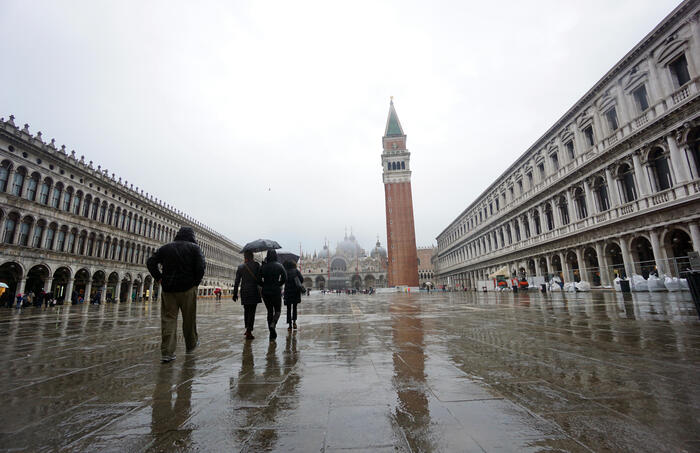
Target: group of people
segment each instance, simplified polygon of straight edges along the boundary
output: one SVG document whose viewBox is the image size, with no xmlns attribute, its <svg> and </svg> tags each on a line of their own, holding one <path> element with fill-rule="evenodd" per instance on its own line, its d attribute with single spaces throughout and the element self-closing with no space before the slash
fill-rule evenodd
<svg viewBox="0 0 700 453">
<path fill-rule="evenodd" d="M 173 241 L 159 248 L 147 261 L 147 267 L 154 280 L 160 284 L 162 289 L 161 306 L 161 362 L 167 363 L 176 359 L 175 353 L 177 334 L 177 317 L 181 311 L 183 319 L 183 334 L 187 353 L 192 353 L 200 343 L 196 325 L 196 310 L 197 288 L 205 275 L 206 263 L 203 254 L 195 239 L 194 230 L 190 227 L 181 227 Z M 305 290 L 303 283 L 304 278 L 293 261 L 287 261 L 283 264 L 278 262 L 277 253 L 273 250 L 269 250 L 262 264 L 255 262 L 253 252 L 244 252 L 244 262 L 237 268 L 232 299 L 237 302 L 239 295 L 244 309 L 245 339 L 250 340 L 254 339 L 253 332 L 256 308 L 259 303 L 263 302 L 267 310 L 267 320 L 270 341 L 275 341 L 277 337 L 276 326 L 281 314 L 282 298 L 287 308 L 287 318 L 288 330 L 297 329 L 297 307 Z"/>
<path fill-rule="evenodd" d="M 54 306 L 58 304 L 62 304 L 63 300 L 57 300 L 54 296 L 52 292 L 46 292 L 42 291 L 35 294 L 32 290 L 23 294 L 19 293 L 15 296 L 15 308 L 20 309 L 23 307 L 27 307 L 31 306 L 36 307 L 40 307 L 44 304 L 44 307 Z M 8 307 L 11 307 L 12 303 L 12 299 L 10 297 Z"/>
<path fill-rule="evenodd" d="M 255 338 L 253 332 L 256 308 L 259 303 L 264 302 L 267 312 L 267 320 L 270 341 L 274 341 L 277 337 L 276 326 L 281 314 L 282 296 L 282 289 L 284 285 L 284 304 L 287 308 L 287 318 L 288 330 L 297 329 L 297 306 L 301 301 L 301 295 L 306 291 L 303 285 L 303 278 L 294 261 L 286 261 L 283 265 L 278 262 L 276 250 L 269 250 L 262 264 L 255 262 L 253 252 L 244 252 L 244 262 L 237 269 L 232 297 L 234 301 L 238 301 L 238 292 L 240 287 L 241 303 L 244 308 L 245 338 L 250 340 Z"/>
</svg>

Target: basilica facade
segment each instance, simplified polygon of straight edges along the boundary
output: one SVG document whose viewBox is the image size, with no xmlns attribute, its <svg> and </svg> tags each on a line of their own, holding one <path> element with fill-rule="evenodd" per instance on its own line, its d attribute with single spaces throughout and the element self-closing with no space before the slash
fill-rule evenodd
<svg viewBox="0 0 700 453">
<path fill-rule="evenodd" d="M 465 208 L 437 237 L 438 247 L 434 262 L 437 283 L 457 288 L 474 288 L 492 273 L 506 268 L 508 274 L 527 277 L 559 275 L 566 281 L 586 280 L 594 286 L 610 286 L 615 276 L 646 275 L 652 271 L 677 276 L 688 267 L 688 253 L 700 250 L 700 29 L 698 21 L 700 5 L 697 1 L 684 1 L 613 67 L 472 203 Z"/>
<path fill-rule="evenodd" d="M 40 132 L 31 133 L 27 124 L 19 128 L 11 115 L 8 120 L 0 120 L 0 281 L 10 286 L 3 297 L 10 298 L 18 293 L 46 291 L 69 301 L 74 291 L 86 300 L 100 299 L 106 301 L 158 300 L 160 293 L 158 282 L 154 282 L 146 268 L 146 260 L 158 247 L 172 240 L 181 226 L 192 226 L 207 261 L 206 273 L 199 289 L 199 296 L 211 295 L 218 286 L 224 294 L 230 292 L 233 285 L 233 269 L 242 261 L 239 245 L 210 228 L 156 198 L 72 151 L 67 153 L 65 146 L 57 147 L 54 140 L 46 143 Z"/>
<path fill-rule="evenodd" d="M 333 252 L 326 243 L 321 251 L 317 253 L 302 255 L 300 262 L 300 269 L 304 277 L 304 284 L 308 289 L 333 290 L 381 288 L 387 286 L 387 252 L 378 240 L 369 254 L 360 246 L 352 232 L 349 237 L 346 233 L 343 240 L 338 243 Z"/>
</svg>

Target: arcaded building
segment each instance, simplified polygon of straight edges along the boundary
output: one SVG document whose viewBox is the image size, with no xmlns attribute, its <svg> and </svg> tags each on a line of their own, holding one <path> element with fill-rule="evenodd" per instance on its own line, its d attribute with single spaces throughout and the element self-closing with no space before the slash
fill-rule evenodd
<svg viewBox="0 0 700 453">
<path fill-rule="evenodd" d="M 699 1 L 684 1 L 630 51 L 466 208 L 437 236 L 438 250 L 435 261 L 438 283 L 454 287 L 473 287 L 491 273 L 506 266 L 510 274 L 527 277 L 560 274 L 565 281 L 585 280 L 596 286 L 608 286 L 616 275 L 646 275 L 651 272 L 679 275 L 688 265 L 688 252 L 700 250 L 700 103 L 698 93 L 700 85 L 700 27 L 698 21 Z"/>
<path fill-rule="evenodd" d="M 417 255 L 412 198 L 410 162 L 410 153 L 406 147 L 406 138 L 394 106 L 392 98 L 382 143 L 383 147 L 382 160 L 385 201 L 388 254 L 388 287 L 402 286 L 417 287 L 419 283 L 417 268 Z"/>
<path fill-rule="evenodd" d="M 233 286 L 233 270 L 242 261 L 237 244 L 205 225 L 193 219 L 91 161 L 66 150 L 65 146 L 57 147 L 54 140 L 46 144 L 40 132 L 32 134 L 28 125 L 17 127 L 11 115 L 8 120 L 0 119 L 0 273 L 0 281 L 9 285 L 4 297 L 11 297 L 17 293 L 51 291 L 55 297 L 69 300 L 74 290 L 88 301 L 99 295 L 102 301 L 158 300 L 160 290 L 146 269 L 145 262 L 155 249 L 172 240 L 181 226 L 192 226 L 207 261 L 206 273 L 200 288 L 200 295 L 211 295 L 218 286 L 226 294 Z"/>
</svg>

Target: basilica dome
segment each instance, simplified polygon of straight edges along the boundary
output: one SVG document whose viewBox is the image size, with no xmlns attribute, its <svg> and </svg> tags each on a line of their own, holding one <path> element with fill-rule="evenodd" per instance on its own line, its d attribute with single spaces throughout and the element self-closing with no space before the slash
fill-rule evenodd
<svg viewBox="0 0 700 453">
<path fill-rule="evenodd" d="M 377 257 L 385 258 L 387 257 L 387 253 L 385 249 L 381 246 L 381 244 L 379 240 L 378 239 L 375 246 L 372 250 L 371 253 L 371 257 L 374 258 L 379 258 Z"/>
<path fill-rule="evenodd" d="M 346 235 L 343 241 L 339 243 L 336 250 L 336 254 L 340 255 L 351 256 L 365 256 L 365 252 L 362 248 L 357 242 L 355 237 L 351 234 L 349 237 Z"/>
<path fill-rule="evenodd" d="M 327 245 L 324 245 L 322 251 L 318 254 L 318 258 L 324 258 L 324 259 L 329 257 L 329 250 Z"/>
</svg>

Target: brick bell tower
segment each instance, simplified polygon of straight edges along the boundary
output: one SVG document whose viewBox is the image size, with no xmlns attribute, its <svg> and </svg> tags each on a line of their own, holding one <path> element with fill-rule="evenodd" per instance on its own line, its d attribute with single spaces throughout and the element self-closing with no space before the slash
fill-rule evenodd
<svg viewBox="0 0 700 453">
<path fill-rule="evenodd" d="M 383 147 L 382 160 L 385 195 L 388 263 L 388 283 L 390 287 L 402 285 L 415 287 L 419 285 L 414 221 L 412 199 L 410 161 L 410 154 L 406 148 L 406 138 L 395 110 L 392 97 L 384 135 L 382 139 Z"/>
</svg>

